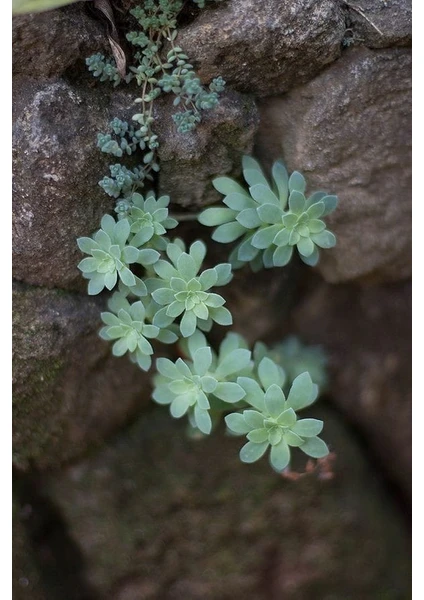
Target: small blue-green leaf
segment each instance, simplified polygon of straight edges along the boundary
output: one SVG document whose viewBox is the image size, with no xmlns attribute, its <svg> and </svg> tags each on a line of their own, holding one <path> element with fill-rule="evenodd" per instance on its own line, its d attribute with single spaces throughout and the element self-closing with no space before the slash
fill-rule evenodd
<svg viewBox="0 0 424 600">
<path fill-rule="evenodd" d="M 133 274 L 128 268 L 124 266 L 119 270 L 119 274 L 120 278 L 124 284 L 130 287 L 136 284 L 136 282 L 135 278 Z"/>
<path fill-rule="evenodd" d="M 297 248 L 300 254 L 306 257 L 310 256 L 313 253 L 315 246 L 311 239 L 308 237 L 301 237 L 298 243 L 297 244 Z"/>
<path fill-rule="evenodd" d="M 264 184 L 260 183 L 252 186 L 249 190 L 252 197 L 257 203 L 261 205 L 266 204 L 270 204 L 280 208 L 280 203 L 278 199 L 270 188 L 267 182 Z"/>
<path fill-rule="evenodd" d="M 295 424 L 297 419 L 295 411 L 291 408 L 285 410 L 278 416 L 277 421 L 279 424 L 284 426 L 285 427 L 291 427 Z"/>
<path fill-rule="evenodd" d="M 280 204 L 281 208 L 284 209 L 286 205 L 288 197 L 288 174 L 286 169 L 284 165 L 281 161 L 277 161 L 273 163 L 272 172 L 272 176 L 279 194 Z"/>
<path fill-rule="evenodd" d="M 245 396 L 245 392 L 241 386 L 236 383 L 230 382 L 219 382 L 216 387 L 214 391 L 214 395 L 218 398 L 226 402 L 232 403 L 240 401 Z"/>
<path fill-rule="evenodd" d="M 272 204 L 262 204 L 257 210 L 257 212 L 261 221 L 266 224 L 275 224 L 279 223 L 282 224 L 282 220 L 283 212 L 280 207 Z"/>
<path fill-rule="evenodd" d="M 296 411 L 301 409 L 309 405 L 313 402 L 313 383 L 309 372 L 304 372 L 296 377 L 294 380 L 287 399 L 287 403 L 288 407 L 292 408 Z"/>
<path fill-rule="evenodd" d="M 309 456 L 316 458 L 323 458 L 329 454 L 329 450 L 325 442 L 321 438 L 317 437 L 311 437 L 307 438 L 300 448 L 304 452 Z"/>
<path fill-rule="evenodd" d="M 235 433 L 240 434 L 245 434 L 249 432 L 251 428 L 249 426 L 246 422 L 242 414 L 238 413 L 231 413 L 225 417 L 225 421 L 228 428 Z"/>
<path fill-rule="evenodd" d="M 284 245 L 286 246 L 280 246 L 276 248 L 273 254 L 273 263 L 275 267 L 282 267 L 286 265 L 290 262 L 292 256 L 293 250 L 293 246 Z"/>
<path fill-rule="evenodd" d="M 268 430 L 264 428 L 260 428 L 258 429 L 254 429 L 250 431 L 247 435 L 247 439 L 252 442 L 257 443 L 262 443 L 268 441 Z"/>
<path fill-rule="evenodd" d="M 338 197 L 334 195 L 327 195 L 320 200 L 324 203 L 325 209 L 322 215 L 323 216 L 325 216 L 329 214 L 334 211 L 338 204 Z"/>
<path fill-rule="evenodd" d="M 244 194 L 236 193 L 230 193 L 227 197 L 223 199 L 223 203 L 233 210 L 239 212 L 245 209 L 250 208 L 255 208 L 256 206 L 254 200 Z"/>
<path fill-rule="evenodd" d="M 270 461 L 275 470 L 279 472 L 284 470 L 288 465 L 290 461 L 290 451 L 289 447 L 287 443 L 284 438 L 277 444 L 272 446 L 270 456 Z"/>
<path fill-rule="evenodd" d="M 160 288 L 152 292 L 152 296 L 155 301 L 156 302 L 161 305 L 168 305 L 175 301 L 175 295 L 174 291 L 168 288 Z"/>
<path fill-rule="evenodd" d="M 180 330 L 183 337 L 188 337 L 192 335 L 195 331 L 197 322 L 197 318 L 193 311 L 186 311 L 183 316 L 180 325 Z"/>
<path fill-rule="evenodd" d="M 314 437 L 318 435 L 322 432 L 323 426 L 323 421 L 309 418 L 310 419 L 302 419 L 296 422 L 294 426 L 290 429 L 301 437 Z"/>
<path fill-rule="evenodd" d="M 302 214 L 305 208 L 306 202 L 305 196 L 300 192 L 295 190 L 290 193 L 289 200 L 289 207 L 292 212 L 297 215 Z"/>
<path fill-rule="evenodd" d="M 188 397 L 184 395 L 175 397 L 170 406 L 170 411 L 171 415 L 175 418 L 179 418 L 183 416 L 187 411 L 190 405 L 190 401 Z"/>
<path fill-rule="evenodd" d="M 215 372 L 218 378 L 225 378 L 232 374 L 242 371 L 249 364 L 251 357 L 251 352 L 246 349 L 238 348 L 226 355 L 220 363 L 218 367 Z"/>
<path fill-rule="evenodd" d="M 336 244 L 336 238 L 332 232 L 326 230 L 316 234 L 311 234 L 311 238 L 315 244 L 320 247 L 326 249 L 334 247 Z"/>
<path fill-rule="evenodd" d="M 214 232 L 211 237 L 215 241 L 222 243 L 229 243 L 237 239 L 246 232 L 246 228 L 237 222 L 231 222 L 219 226 Z"/>
<path fill-rule="evenodd" d="M 213 308 L 211 307 L 209 311 L 211 319 L 220 325 L 225 326 L 231 325 L 233 322 L 232 316 L 229 310 L 222 306 L 221 307 Z"/>
<path fill-rule="evenodd" d="M 267 388 L 265 395 L 265 406 L 270 416 L 275 417 L 280 416 L 284 409 L 285 397 L 283 392 L 279 385 L 273 384 Z"/>
<path fill-rule="evenodd" d="M 243 412 L 243 416 L 246 422 L 250 427 L 252 429 L 256 429 L 264 427 L 264 416 L 260 412 L 253 410 L 248 409 Z"/>
<path fill-rule="evenodd" d="M 239 456 L 241 461 L 245 463 L 251 463 L 255 462 L 263 456 L 269 446 L 269 442 L 265 442 L 258 444 L 250 441 L 244 445 L 240 451 Z"/>
<path fill-rule="evenodd" d="M 212 184 L 216 190 L 222 194 L 227 196 L 231 194 L 236 193 L 241 194 L 248 197 L 247 193 L 242 186 L 232 179 L 227 177 L 218 177 L 213 180 Z"/>
<path fill-rule="evenodd" d="M 202 433 L 207 434 L 211 433 L 212 427 L 212 422 L 208 410 L 200 408 L 197 404 L 194 409 L 194 418 L 196 425 Z"/>
<path fill-rule="evenodd" d="M 229 208 L 207 208 L 199 215 L 198 220 L 200 223 L 206 226 L 215 226 L 230 222 L 235 220 L 237 213 L 236 211 Z"/>
<path fill-rule="evenodd" d="M 272 244 L 275 237 L 278 232 L 283 226 L 279 224 L 275 224 L 268 227 L 263 228 L 257 231 L 253 237 L 251 242 L 253 246 L 259 249 L 266 249 Z"/>
<path fill-rule="evenodd" d="M 264 357 L 259 364 L 258 369 L 258 374 L 261 384 L 266 391 L 271 385 L 281 386 L 281 374 L 279 369 L 275 362 L 268 357 Z"/>
<path fill-rule="evenodd" d="M 291 175 L 289 179 L 288 185 L 290 193 L 294 190 L 299 192 L 303 194 L 305 191 L 306 187 L 306 183 L 305 179 L 302 174 L 296 171 L 294 171 Z"/>
<path fill-rule="evenodd" d="M 184 253 L 178 258 L 177 265 L 178 273 L 184 280 L 188 281 L 195 277 L 198 270 L 195 262 L 193 258 L 188 253 Z"/>
<path fill-rule="evenodd" d="M 261 225 L 261 221 L 255 208 L 249 208 L 244 210 L 243 210 L 237 215 L 236 219 L 241 225 L 247 229 L 253 229 L 258 227 Z"/>
<path fill-rule="evenodd" d="M 264 393 L 257 381 L 249 377 L 242 376 L 237 378 L 237 383 L 243 388 L 246 393 L 245 400 L 260 412 L 263 412 L 265 409 L 264 397 Z"/>
</svg>

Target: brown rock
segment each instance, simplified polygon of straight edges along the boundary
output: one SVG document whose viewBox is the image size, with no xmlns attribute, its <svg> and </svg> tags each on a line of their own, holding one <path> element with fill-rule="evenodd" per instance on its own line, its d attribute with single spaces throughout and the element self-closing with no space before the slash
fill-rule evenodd
<svg viewBox="0 0 424 600">
<path fill-rule="evenodd" d="M 159 153 L 161 170 L 159 174 L 159 188 L 161 193 L 171 195 L 172 202 L 183 207 L 191 207 L 195 208 L 220 201 L 223 197 L 212 187 L 212 179 L 217 176 L 226 175 L 233 177 L 239 176 L 241 172 L 241 155 L 251 153 L 255 134 L 259 123 L 259 118 L 256 106 L 252 98 L 233 92 L 227 92 L 220 96 L 220 104 L 212 110 L 202 112 L 202 122 L 195 131 L 188 134 L 178 133 L 172 118 L 174 111 L 171 101 L 164 103 L 158 112 L 157 129 L 161 142 Z"/>
<path fill-rule="evenodd" d="M 69 6 L 44 12 L 20 15 L 13 18 L 13 75 L 42 80 L 59 77 L 78 62 L 85 61 L 86 57 L 98 52 L 109 52 L 106 31 L 99 22 L 89 16 L 86 11 L 83 2 L 75 6 Z"/>
<path fill-rule="evenodd" d="M 42 488 L 62 511 L 70 534 L 81 549 L 89 582 L 102 598 L 125 600 L 153 599 L 174 600 L 223 600 L 248 598 L 252 600 L 309 600 L 339 598 L 369 600 L 386 597 L 407 598 L 409 585 L 408 539 L 399 516 L 351 436 L 329 410 L 322 410 L 315 415 L 325 419 L 325 437 L 337 454 L 333 479 L 321 479 L 316 473 L 294 482 L 283 479 L 272 472 L 265 459 L 251 465 L 242 465 L 237 456 L 243 440 L 223 435 L 221 430 L 203 441 L 187 441 L 183 429 L 160 408 L 138 422 L 98 454 L 41 482 Z"/>
<path fill-rule="evenodd" d="M 146 390 L 147 376 L 125 357 L 118 359 L 112 357 L 109 344 L 98 338 L 97 331 L 101 323 L 100 312 L 104 307 L 104 298 L 90 298 L 16 284 L 13 297 L 14 318 L 13 331 L 13 454 L 15 466 L 22 470 L 51 467 L 81 455 L 91 446 L 103 441 L 106 436 L 126 422 L 139 405 L 150 400 Z"/>
<path fill-rule="evenodd" d="M 412 38 L 412 0 L 362 0 L 358 3 L 347 1 L 342 3 L 345 9 L 348 28 L 344 40 L 344 45 L 364 45 L 370 48 L 384 48 L 398 46 L 410 46 Z"/>
<path fill-rule="evenodd" d="M 295 311 L 293 321 L 295 330 L 309 343 L 318 343 L 324 346 L 329 355 L 331 371 L 330 383 L 333 400 L 363 433 L 373 451 L 388 474 L 407 494 L 411 491 L 411 410 L 411 292 L 409 283 L 394 284 L 377 287 L 360 288 L 350 285 L 331 286 L 314 282 L 311 290 Z"/>
<path fill-rule="evenodd" d="M 409 277 L 411 268 L 411 207 L 410 196 L 411 174 L 410 148 L 411 144 L 410 123 L 410 52 L 405 49 L 374 51 L 362 48 L 349 50 L 344 57 L 311 82 L 292 91 L 282 97 L 265 100 L 261 106 L 261 126 L 258 137 L 257 154 L 269 163 L 282 155 L 290 170 L 298 170 L 305 174 L 311 190 L 323 189 L 340 197 L 340 205 L 328 218 L 329 227 L 338 237 L 337 246 L 329 252 L 324 251 L 318 268 L 328 282 L 338 282 L 361 278 L 383 281 L 397 280 Z"/>
<path fill-rule="evenodd" d="M 190 25 L 180 31 L 177 43 L 186 51 L 202 79 L 208 81 L 220 75 L 235 89 L 262 97 L 281 93 L 311 78 L 340 56 L 342 39 L 345 31 L 344 15 L 340 5 L 332 0 L 323 0 L 318 3 L 313 0 L 268 0 L 262 3 L 255 0 L 229 0 L 213 10 L 205 11 Z"/>
</svg>

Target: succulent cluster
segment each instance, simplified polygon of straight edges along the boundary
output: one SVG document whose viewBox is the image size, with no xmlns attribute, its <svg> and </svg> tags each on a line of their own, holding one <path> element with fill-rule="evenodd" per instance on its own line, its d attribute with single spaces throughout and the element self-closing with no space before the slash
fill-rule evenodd
<svg viewBox="0 0 424 600">
<path fill-rule="evenodd" d="M 169 405 L 171 415 L 177 419 L 187 414 L 191 427 L 205 434 L 210 434 L 217 415 L 229 412 L 231 406 L 237 412 L 231 412 L 224 418 L 230 432 L 237 435 L 247 435 L 247 442 L 240 451 L 241 461 L 248 463 L 258 460 L 271 446 L 270 461 L 274 469 L 281 471 L 287 467 L 290 461 L 290 447 L 298 447 L 311 457 L 320 458 L 328 454 L 328 447 L 318 436 L 323 427 L 323 422 L 315 419 L 298 419 L 297 412 L 312 404 L 318 397 L 319 389 L 307 372 L 298 375 L 291 384 L 287 398 L 283 390 L 286 382 L 286 374 L 283 368 L 267 356 L 257 361 L 242 336 L 231 332 L 224 339 L 217 354 L 210 348 L 204 335 L 198 331 L 184 343 L 182 349 L 188 358 L 184 360 L 180 358 L 174 363 L 168 359 L 162 358 L 157 361 L 158 374 L 154 379 L 155 387 L 152 398 L 160 404 Z"/>
<path fill-rule="evenodd" d="M 230 261 L 235 269 L 249 262 L 254 271 L 266 268 L 285 266 L 290 261 L 295 245 L 302 261 L 311 266 L 315 266 L 319 259 L 319 248 L 332 248 L 336 242 L 335 235 L 326 229 L 326 225 L 322 218 L 330 213 L 336 208 L 338 200 L 336 196 L 317 191 L 307 198 L 305 194 L 306 184 L 304 177 L 296 171 L 289 177 L 286 169 L 282 162 L 276 161 L 272 168 L 272 185 L 270 185 L 257 161 L 246 155 L 243 159 L 243 176 L 249 187 L 247 191 L 234 180 L 226 177 L 219 177 L 212 182 L 216 190 L 225 195 L 223 202 L 227 207 L 208 208 L 201 213 L 198 221 L 207 226 L 218 226 L 211 237 L 216 241 L 226 243 L 240 240 L 230 256 Z"/>
</svg>

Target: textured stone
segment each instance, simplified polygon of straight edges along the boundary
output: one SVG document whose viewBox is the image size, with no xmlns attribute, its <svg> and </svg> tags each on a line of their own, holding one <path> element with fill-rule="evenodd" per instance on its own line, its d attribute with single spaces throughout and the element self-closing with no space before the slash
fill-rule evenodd
<svg viewBox="0 0 424 600">
<path fill-rule="evenodd" d="M 100 324 L 100 312 L 104 307 L 104 298 L 90 298 L 16 284 L 13 297 L 14 318 L 13 329 L 13 448 L 15 466 L 20 469 L 52 467 L 82 454 L 92 445 L 101 442 L 105 437 L 124 423 L 134 412 L 138 406 L 150 398 L 146 390 L 147 376 L 125 357 L 118 359 L 111 355 L 110 346 L 96 335 Z"/>
<path fill-rule="evenodd" d="M 314 76 L 326 66 L 340 56 L 342 39 L 345 31 L 345 22 L 341 6 L 332 0 L 323 0 L 318 3 L 314 0 L 268 0 L 262 3 L 255 0 L 228 0 L 212 10 L 205 11 L 190 25 L 182 29 L 178 39 L 179 45 L 186 50 L 201 77 L 207 82 L 221 74 L 232 88 L 264 97 L 284 92 Z"/>
<path fill-rule="evenodd" d="M 28 78 L 42 80 L 60 76 L 78 62 L 84 61 L 86 57 L 97 52 L 110 52 L 109 46 L 105 30 L 100 23 L 92 18 L 86 13 L 84 4 L 80 3 L 76 6 L 69 6 L 45 12 L 21 15 L 13 17 L 13 75 L 18 76 L 24 76 Z"/>
<path fill-rule="evenodd" d="M 326 419 L 325 436 L 337 454 L 334 479 L 327 480 L 311 475 L 294 482 L 284 480 L 271 471 L 266 459 L 252 465 L 242 465 L 237 457 L 242 440 L 228 436 L 219 431 L 207 439 L 195 442 L 184 438 L 184 428 L 159 409 L 143 418 L 94 457 L 41 481 L 39 486 L 61 510 L 69 532 L 85 557 L 87 579 L 102 599 L 119 600 L 161 599 L 166 600 L 217 600 L 242 599 L 329 600 L 336 598 L 371 600 L 378 598 L 403 599 L 408 597 L 409 577 L 408 538 L 403 529 L 402 521 L 351 436 L 330 411 L 322 409 L 314 415 Z"/>
<path fill-rule="evenodd" d="M 13 219 L 13 277 L 31 284 L 72 289 L 85 289 L 85 285 L 76 266 L 82 256 L 76 245 L 76 238 L 83 235 L 89 235 L 98 228 L 102 215 L 112 209 L 114 203 L 96 183 L 107 173 L 108 158 L 96 148 L 96 136 L 98 131 L 104 131 L 108 121 L 107 98 L 101 90 L 77 90 L 63 81 L 32 85 L 27 81 L 21 80 L 15 87 L 14 143 L 13 164 L 14 176 Z"/>
<path fill-rule="evenodd" d="M 361 288 L 350 285 L 331 286 L 314 282 L 294 312 L 293 326 L 304 338 L 307 343 L 321 343 L 329 354 L 331 373 L 330 382 L 332 398 L 354 424 L 360 428 L 372 451 L 378 458 L 387 475 L 409 495 L 411 488 L 412 451 L 411 444 L 411 291 L 409 283 Z"/>
<path fill-rule="evenodd" d="M 364 45 L 370 48 L 384 48 L 398 46 L 410 46 L 412 39 L 412 0 L 362 0 L 359 4 L 355 2 L 343 2 L 346 12 L 346 20 L 348 28 L 345 37 L 345 44 Z"/>
<path fill-rule="evenodd" d="M 175 110 L 170 102 L 162 106 L 158 116 L 157 129 L 161 142 L 159 153 L 161 169 L 159 176 L 159 188 L 162 193 L 171 195 L 172 202 L 180 206 L 196 208 L 219 201 L 222 197 L 212 186 L 212 179 L 220 175 L 237 176 L 241 174 L 241 156 L 252 152 L 254 135 L 257 129 L 259 118 L 256 106 L 252 98 L 233 92 L 222 93 L 219 105 L 210 111 L 203 111 L 201 125 L 191 134 L 179 134 L 171 117 Z"/>
<path fill-rule="evenodd" d="M 311 82 L 290 92 L 284 96 L 263 101 L 261 108 L 262 124 L 258 134 L 257 155 L 269 163 L 282 155 L 290 170 L 298 170 L 305 174 L 311 190 L 322 189 L 338 195 L 340 199 L 339 208 L 328 217 L 329 228 L 338 236 L 337 246 L 329 252 L 324 251 L 318 268 L 328 281 L 337 282 L 363 278 L 384 281 L 398 280 L 410 276 L 411 216 L 410 186 L 411 182 L 410 84 L 410 52 L 405 49 L 374 51 L 361 48 L 348 50 L 340 60 Z"/>
</svg>

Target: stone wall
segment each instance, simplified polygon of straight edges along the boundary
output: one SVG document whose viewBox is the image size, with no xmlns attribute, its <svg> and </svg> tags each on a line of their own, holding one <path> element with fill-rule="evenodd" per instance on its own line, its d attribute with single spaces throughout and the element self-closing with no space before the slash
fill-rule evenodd
<svg viewBox="0 0 424 600">
<path fill-rule="evenodd" d="M 268 168 L 277 157 L 306 175 L 310 190 L 325 189 L 340 196 L 340 205 L 328 220 L 339 241 L 314 270 L 298 263 L 252 276 L 248 269 L 239 272 L 225 291 L 237 330 L 249 339 L 272 342 L 291 332 L 328 350 L 331 377 L 327 397 L 328 432 L 337 460 L 333 479 L 326 481 L 313 474 L 295 483 L 278 479 L 259 462 L 252 470 L 237 461 L 236 443 L 218 432 L 212 440 L 189 442 L 165 413 L 151 412 L 150 378 L 124 358 L 112 358 L 109 346 L 98 338 L 99 316 L 108 296 L 89 298 L 76 266 L 80 258 L 75 238 L 91 234 L 114 203 L 96 184 L 107 171 L 108 160 L 95 146 L 96 136 L 113 116 L 130 117 L 136 89 L 99 84 L 85 72 L 84 58 L 97 51 L 109 53 L 106 32 L 81 3 L 44 13 L 13 18 L 14 90 L 13 306 L 14 310 L 14 464 L 18 479 L 43 489 L 41 503 L 55 507 L 67 536 L 81 555 L 78 590 L 71 593 L 54 584 L 45 597 L 115 600 L 229 598 L 399 600 L 408 598 L 408 531 L 398 501 L 408 502 L 410 487 L 410 306 L 411 244 L 410 162 L 411 6 L 408 0 L 364 0 L 360 6 L 339 0 L 225 0 L 189 14 L 177 39 L 205 83 L 222 74 L 228 85 L 219 108 L 210 112 L 194 134 L 176 134 L 166 100 L 158 105 L 161 168 L 157 191 L 170 194 L 174 208 L 194 212 L 219 200 L 210 180 L 219 173 L 239 177 L 241 155 L 253 154 Z M 208 243 L 211 261 L 225 259 L 227 249 L 210 241 L 210 231 L 193 223 L 185 223 L 181 235 L 189 241 L 200 237 Z M 17 523 L 17 564 L 32 562 L 27 533 Z M 29 597 L 18 566 L 16 584 L 21 598 Z M 44 578 L 32 574 L 38 599 Z M 119 26 L 125 27 L 126 14 L 116 11 Z M 27 568 L 33 573 L 44 568 L 40 562 Z M 41 542 L 30 535 L 32 546 Z M 398 548 L 395 559 L 388 549 Z"/>
</svg>

